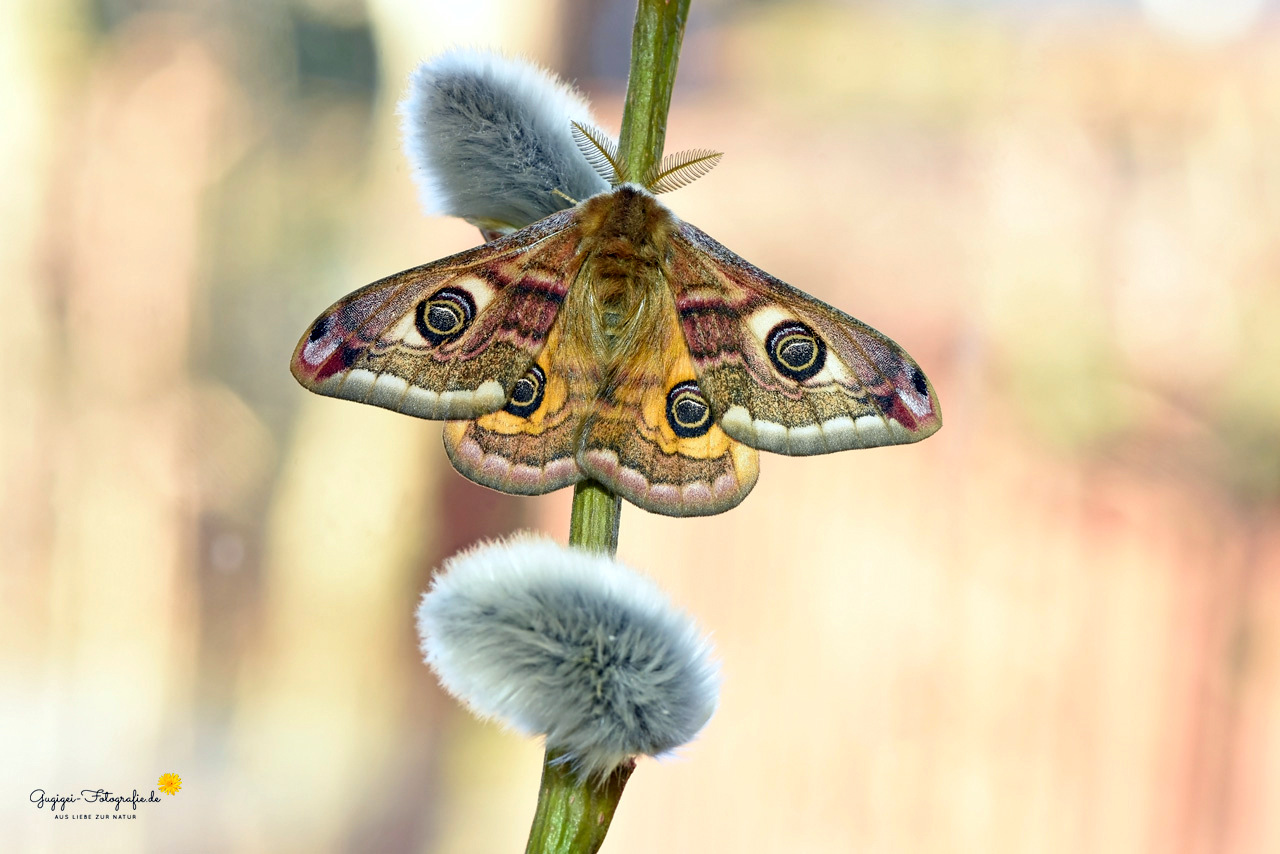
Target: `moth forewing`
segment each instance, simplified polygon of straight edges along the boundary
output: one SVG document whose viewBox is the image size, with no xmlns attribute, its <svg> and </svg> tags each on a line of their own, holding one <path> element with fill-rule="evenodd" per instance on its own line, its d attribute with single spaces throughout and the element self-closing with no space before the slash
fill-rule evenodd
<svg viewBox="0 0 1280 854">
<path fill-rule="evenodd" d="M 758 269 L 692 225 L 682 222 L 673 240 L 672 279 L 678 313 L 699 381 L 726 433 L 752 447 L 790 455 L 811 455 L 849 449 L 912 442 L 929 436 L 942 425 L 932 387 L 912 358 L 890 339 L 861 322 Z"/>
<path fill-rule="evenodd" d="M 471 418 L 501 409 L 536 357 L 562 303 L 565 289 L 559 272 L 572 265 L 576 256 L 575 211 L 564 211 L 493 242 L 380 280 L 335 303 L 314 322 L 295 349 L 290 370 L 302 385 L 318 393 L 371 404 L 427 419 Z"/>
</svg>

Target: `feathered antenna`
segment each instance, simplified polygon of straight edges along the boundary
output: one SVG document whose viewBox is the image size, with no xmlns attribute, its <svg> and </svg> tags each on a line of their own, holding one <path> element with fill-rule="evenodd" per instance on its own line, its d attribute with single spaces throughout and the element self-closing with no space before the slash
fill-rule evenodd
<svg viewBox="0 0 1280 854">
<path fill-rule="evenodd" d="M 625 162 L 618 152 L 618 144 L 599 129 L 576 121 L 572 121 L 572 135 L 579 149 L 597 174 L 613 187 L 624 182 L 629 178 Z"/>
<path fill-rule="evenodd" d="M 704 149 L 693 149 L 665 156 L 662 161 L 652 167 L 643 182 L 644 186 L 656 195 L 675 190 L 688 184 L 711 171 L 724 154 Z"/>
<path fill-rule="evenodd" d="M 719 161 L 724 153 L 703 149 L 693 149 L 665 156 L 660 163 L 655 163 L 641 182 L 644 187 L 654 194 L 669 192 L 683 187 L 709 172 Z M 571 133 L 579 149 L 589 164 L 600 177 L 614 187 L 631 180 L 627 163 L 618 150 L 618 143 L 599 129 L 576 121 L 571 121 Z"/>
</svg>

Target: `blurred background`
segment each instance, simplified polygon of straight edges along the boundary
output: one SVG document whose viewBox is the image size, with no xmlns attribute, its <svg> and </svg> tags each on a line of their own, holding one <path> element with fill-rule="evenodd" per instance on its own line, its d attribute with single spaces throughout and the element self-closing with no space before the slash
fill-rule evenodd
<svg viewBox="0 0 1280 854">
<path fill-rule="evenodd" d="M 619 555 L 654 576 L 714 634 L 725 677 L 721 708 L 701 739 L 670 761 L 641 761 L 604 851 L 901 852 L 1280 852 L 1280 46 L 1277 6 L 1269 0 L 694 2 L 669 125 L 668 148 L 713 147 L 728 152 L 715 173 L 666 199 L 676 212 L 763 268 L 885 331 L 915 355 L 937 386 L 947 426 L 924 444 L 803 459 L 763 455 L 760 483 L 741 507 L 714 519 L 672 520 L 625 508 Z M 442 558 L 475 540 L 530 526 L 566 538 L 570 495 L 505 498 L 454 475 L 440 447 L 440 425 L 303 392 L 286 368 L 294 343 L 322 308 L 363 283 L 478 243 L 469 225 L 421 216 L 397 138 L 393 106 L 414 63 L 456 43 L 525 53 L 578 82 L 611 132 L 619 121 L 633 6 L 624 0 L 417 2 L 410 0 L 52 0 L 0 4 L 1 343 L 7 364 L 0 415 L 0 838 L 6 851 L 520 852 L 539 783 L 540 745 L 475 722 L 441 692 L 417 654 L 411 610 Z M 59 822 L 27 801 L 30 791 L 151 790 L 163 771 L 181 775 L 182 792 L 119 822 Z"/>
</svg>

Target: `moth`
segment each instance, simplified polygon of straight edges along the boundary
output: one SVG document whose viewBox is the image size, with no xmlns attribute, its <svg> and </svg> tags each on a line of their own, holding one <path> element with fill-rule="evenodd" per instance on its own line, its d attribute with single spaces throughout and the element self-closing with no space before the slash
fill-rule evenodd
<svg viewBox="0 0 1280 854">
<path fill-rule="evenodd" d="M 374 282 L 330 306 L 305 332 L 292 357 L 292 374 L 308 390 L 446 422 L 443 442 L 452 465 L 467 478 L 505 493 L 544 494 L 589 477 L 647 511 L 674 516 L 714 515 L 738 505 L 758 481 L 758 450 L 800 456 L 918 441 L 940 429 L 941 415 L 933 387 L 914 360 L 887 336 L 755 267 L 668 209 L 656 197 L 709 171 L 720 155 L 700 150 L 671 156 L 645 175 L 635 175 L 565 86 L 536 69 L 492 55 L 458 51 L 420 68 L 401 113 L 419 185 L 445 199 L 437 207 L 479 225 L 488 243 Z"/>
</svg>

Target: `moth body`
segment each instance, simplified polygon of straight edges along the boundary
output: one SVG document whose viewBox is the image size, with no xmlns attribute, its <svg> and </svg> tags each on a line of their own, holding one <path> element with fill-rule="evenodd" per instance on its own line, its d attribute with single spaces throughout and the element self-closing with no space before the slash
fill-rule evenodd
<svg viewBox="0 0 1280 854">
<path fill-rule="evenodd" d="M 582 236 L 578 251 L 583 260 L 576 287 L 569 289 L 567 317 L 583 322 L 572 324 L 567 331 L 570 338 L 567 345 L 602 355 L 606 378 L 627 367 L 628 362 L 644 358 L 641 351 L 659 328 L 667 304 L 663 271 L 669 239 L 676 218 L 644 188 L 628 184 L 581 202 Z"/>
</svg>

